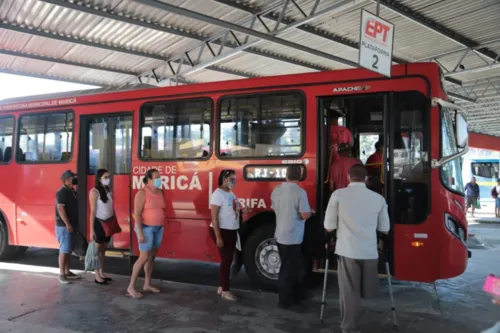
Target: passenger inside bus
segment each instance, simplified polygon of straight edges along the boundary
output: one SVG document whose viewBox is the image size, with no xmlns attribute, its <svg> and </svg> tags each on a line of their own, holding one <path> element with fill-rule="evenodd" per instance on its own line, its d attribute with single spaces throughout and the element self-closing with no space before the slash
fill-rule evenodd
<svg viewBox="0 0 500 333">
<path fill-rule="evenodd" d="M 342 143 L 338 145 L 338 158 L 333 161 L 330 170 L 329 188 L 330 192 L 347 187 L 349 184 L 349 179 L 348 175 L 351 167 L 357 164 L 362 164 L 360 159 L 352 156 L 352 146 L 346 143 Z"/>
<path fill-rule="evenodd" d="M 338 105 L 332 104 L 329 109 L 326 110 L 330 117 L 329 137 L 330 141 L 331 153 L 331 157 L 332 163 L 338 156 L 338 146 L 343 143 L 345 143 L 352 147 L 353 143 L 353 137 L 351 131 L 347 127 L 339 125 L 339 118 L 344 117 L 345 113 Z"/>
</svg>

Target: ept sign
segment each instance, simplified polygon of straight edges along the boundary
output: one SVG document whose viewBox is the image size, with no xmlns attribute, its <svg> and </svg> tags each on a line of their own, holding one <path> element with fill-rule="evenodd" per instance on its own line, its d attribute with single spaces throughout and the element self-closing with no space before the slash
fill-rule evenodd
<svg viewBox="0 0 500 333">
<path fill-rule="evenodd" d="M 392 57 L 394 30 L 394 25 L 365 10 L 362 10 L 360 36 L 359 64 L 360 66 L 389 77 L 391 77 Z"/>
</svg>

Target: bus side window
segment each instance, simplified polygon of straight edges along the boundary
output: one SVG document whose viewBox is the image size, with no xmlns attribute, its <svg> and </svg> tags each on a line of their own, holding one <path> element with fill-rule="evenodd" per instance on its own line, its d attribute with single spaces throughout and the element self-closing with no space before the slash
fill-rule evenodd
<svg viewBox="0 0 500 333">
<path fill-rule="evenodd" d="M 2 116 L 0 119 L 0 164 L 6 164 L 10 163 L 12 155 L 12 145 L 14 130 L 14 121 L 15 121 L 13 116 Z"/>
<path fill-rule="evenodd" d="M 24 115 L 20 117 L 19 125 L 18 144 L 16 151 L 16 161 L 24 163 L 44 163 L 67 162 L 71 159 L 72 151 L 73 112 L 62 112 L 31 114 Z"/>
<path fill-rule="evenodd" d="M 218 152 L 220 157 L 233 157 L 237 158 L 248 157 L 260 158 L 258 157 L 287 157 L 300 156 L 304 150 L 303 143 L 303 121 L 305 100 L 302 94 L 295 92 L 281 92 L 277 93 L 255 94 L 235 97 L 229 96 L 221 98 L 219 113 L 219 143 Z"/>
<path fill-rule="evenodd" d="M 141 140 L 140 145 L 141 155 L 141 159 L 146 160 L 194 159 L 206 159 L 210 155 L 211 149 L 210 141 L 211 139 L 211 129 L 212 101 L 206 97 L 200 99 L 146 103 L 141 109 L 140 119 L 141 123 Z"/>
</svg>

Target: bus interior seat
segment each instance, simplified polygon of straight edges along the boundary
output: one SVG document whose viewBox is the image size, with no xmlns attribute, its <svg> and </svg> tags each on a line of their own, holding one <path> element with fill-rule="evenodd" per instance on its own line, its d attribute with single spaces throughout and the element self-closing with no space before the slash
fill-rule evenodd
<svg viewBox="0 0 500 333">
<path fill-rule="evenodd" d="M 16 151 L 16 159 L 19 161 L 26 161 L 26 157 L 22 149 L 18 147 Z"/>
<path fill-rule="evenodd" d="M 12 147 L 6 147 L 4 152 L 3 161 L 5 162 L 9 162 L 11 160 L 12 156 Z"/>
<path fill-rule="evenodd" d="M 64 161 L 69 161 L 70 155 L 70 153 L 68 152 L 63 152 L 61 155 L 61 159 L 59 160 Z"/>
</svg>

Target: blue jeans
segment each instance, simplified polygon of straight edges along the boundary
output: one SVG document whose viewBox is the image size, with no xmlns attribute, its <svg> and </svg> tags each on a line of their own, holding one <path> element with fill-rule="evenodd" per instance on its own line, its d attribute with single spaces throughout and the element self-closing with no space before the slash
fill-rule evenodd
<svg viewBox="0 0 500 333">
<path fill-rule="evenodd" d="M 140 243 L 139 236 L 138 237 L 137 227 L 135 230 L 138 240 L 138 244 L 140 252 L 148 252 L 154 249 L 158 249 L 162 242 L 164 231 L 164 226 L 149 226 L 143 224 L 142 229 L 145 241 L 144 243 Z"/>
<path fill-rule="evenodd" d="M 56 236 L 60 246 L 59 248 L 59 252 L 61 253 L 68 254 L 72 253 L 73 245 L 73 233 L 69 233 L 66 228 L 64 225 L 64 227 L 60 226 L 56 226 Z"/>
</svg>

